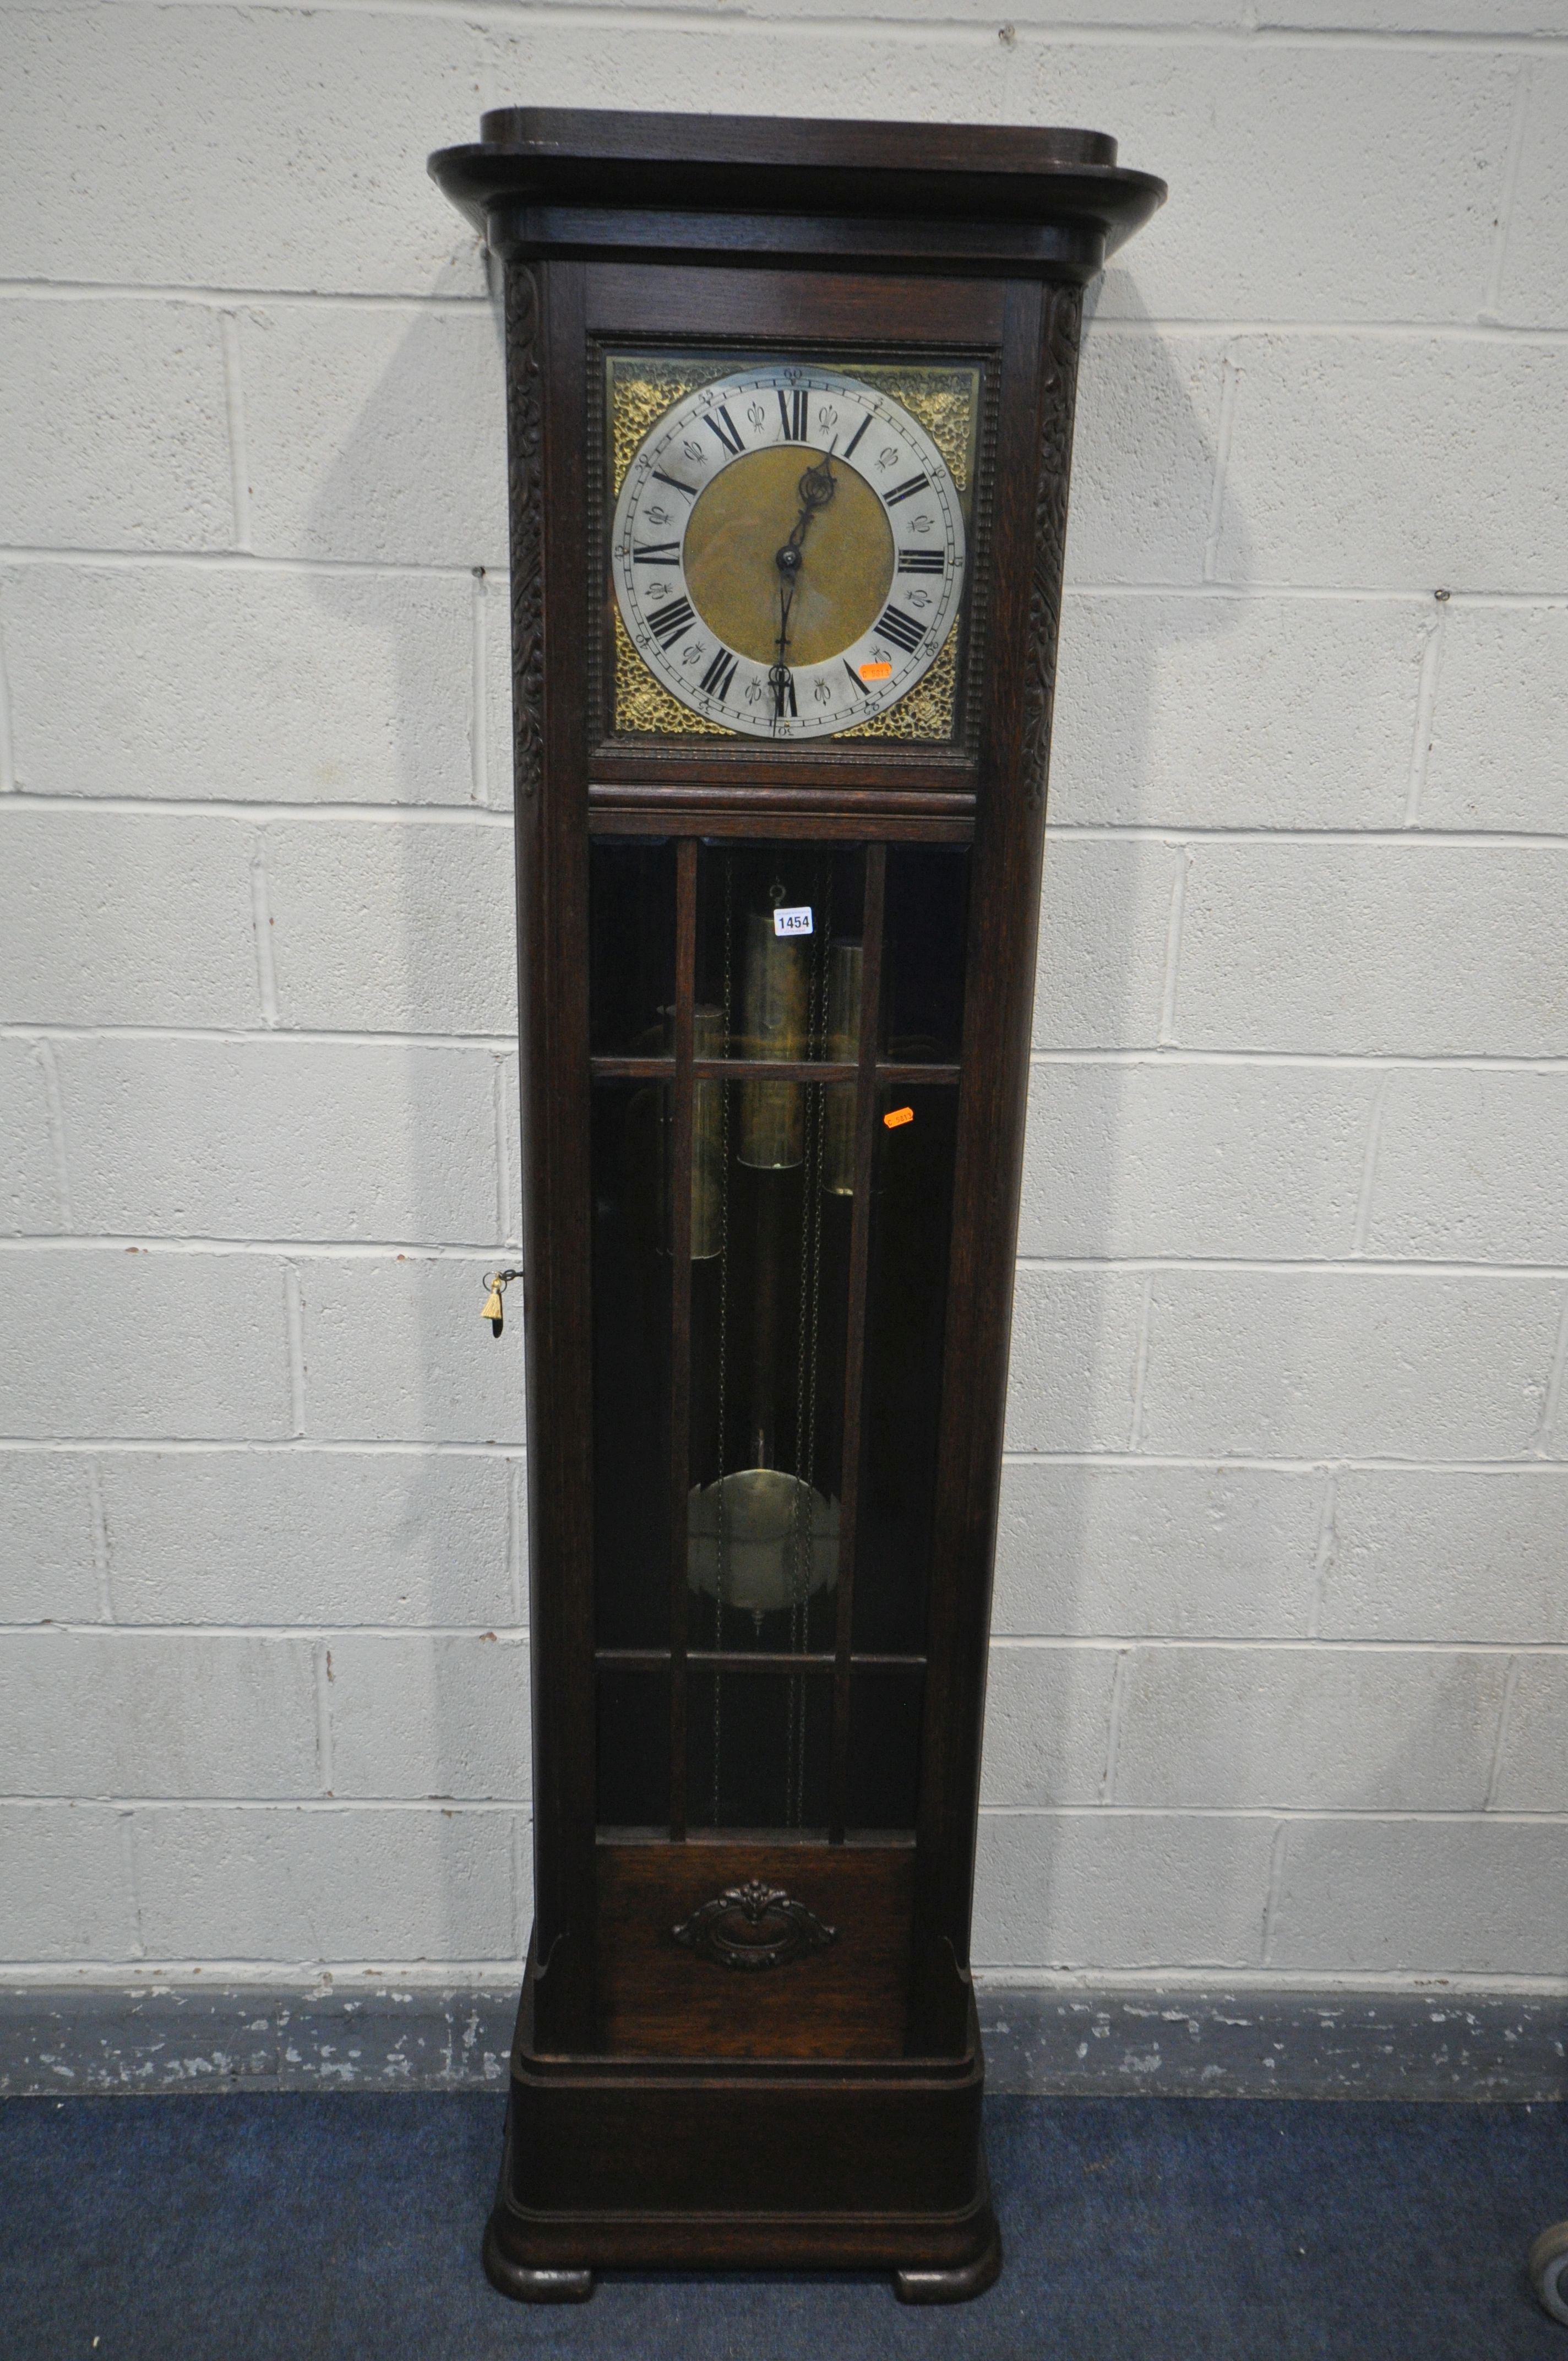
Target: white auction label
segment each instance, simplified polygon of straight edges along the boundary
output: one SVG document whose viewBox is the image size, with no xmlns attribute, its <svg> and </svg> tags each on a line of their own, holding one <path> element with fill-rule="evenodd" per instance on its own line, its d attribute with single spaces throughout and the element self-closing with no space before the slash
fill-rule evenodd
<svg viewBox="0 0 1568 2361">
<path fill-rule="evenodd" d="M 813 912 L 809 905 L 786 907 L 776 907 L 773 913 L 775 937 L 795 937 L 811 935 L 814 929 Z"/>
</svg>

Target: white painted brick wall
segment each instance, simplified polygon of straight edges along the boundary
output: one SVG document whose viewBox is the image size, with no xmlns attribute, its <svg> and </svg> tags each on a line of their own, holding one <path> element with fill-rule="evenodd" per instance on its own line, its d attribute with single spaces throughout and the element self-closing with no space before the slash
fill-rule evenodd
<svg viewBox="0 0 1568 2361">
<path fill-rule="evenodd" d="M 476 798 L 471 717 L 474 584 L 465 575 L 226 567 L 38 564 L 0 572 L 0 620 L 5 630 L 16 785 L 29 795 L 234 800 L 244 803 L 466 804 Z M 61 702 L 60 659 L 71 649 L 71 697 Z"/>
<path fill-rule="evenodd" d="M 1568 405 L 1568 27 L 1552 0 L 1080 0 L 1000 23 L 981 0 L 767 0 L 754 11 L 226 5 L 0 6 L 0 1953 L 22 1973 L 518 1968 L 530 1910 L 521 1323 L 496 1346 L 477 1323 L 477 1276 L 518 1226 L 501 377 L 484 257 L 422 165 L 500 101 L 797 110 L 1102 125 L 1174 195 L 1094 293 L 1084 354 L 999 1550 L 975 1956 L 1015 1976 L 1564 1979 L 1568 1202 L 1568 514 L 1560 482 Z"/>
</svg>

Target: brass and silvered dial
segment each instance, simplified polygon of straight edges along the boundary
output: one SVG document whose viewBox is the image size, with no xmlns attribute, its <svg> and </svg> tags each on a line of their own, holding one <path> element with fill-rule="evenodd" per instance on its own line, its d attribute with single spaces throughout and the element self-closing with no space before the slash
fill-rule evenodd
<svg viewBox="0 0 1568 2361">
<path fill-rule="evenodd" d="M 708 724 L 764 739 L 799 740 L 839 733 L 886 711 L 909 694 L 945 648 L 964 586 L 965 540 L 959 496 L 941 453 L 920 423 L 886 391 L 850 374 L 773 360 L 739 368 L 677 399 L 656 421 L 630 461 L 615 510 L 611 545 L 614 587 L 623 626 L 644 664 L 682 706 Z"/>
</svg>

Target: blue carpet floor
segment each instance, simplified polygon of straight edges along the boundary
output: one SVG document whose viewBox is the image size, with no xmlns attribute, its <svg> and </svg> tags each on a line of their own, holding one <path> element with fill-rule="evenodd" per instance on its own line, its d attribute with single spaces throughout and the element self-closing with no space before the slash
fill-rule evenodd
<svg viewBox="0 0 1568 2361">
<path fill-rule="evenodd" d="M 0 2354 L 5 2361 L 486 2361 L 497 2356 L 635 2356 L 635 2361 L 893 2361 L 893 2356 L 973 2356 L 975 2361 L 1294 2361 L 1297 2356 L 1347 2361 L 1568 2361 L 1568 2333 L 1539 2313 L 1523 2272 L 1528 2242 L 1548 2221 L 1568 2215 L 1568 2108 L 997 2098 L 988 2103 L 989 2150 L 1007 2258 L 1000 2285 L 975 2304 L 933 2312 L 899 2308 L 885 2279 L 610 2278 L 586 2307 L 534 2311 L 497 2297 L 480 2275 L 477 2246 L 499 2153 L 501 2102 L 488 2095 L 250 2095 L 15 2101 L 0 2105 Z"/>
</svg>

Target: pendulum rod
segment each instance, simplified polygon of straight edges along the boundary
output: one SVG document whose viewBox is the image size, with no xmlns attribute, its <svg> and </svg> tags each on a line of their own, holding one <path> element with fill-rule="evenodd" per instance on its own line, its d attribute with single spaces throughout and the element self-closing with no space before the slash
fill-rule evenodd
<svg viewBox="0 0 1568 2361">
<path fill-rule="evenodd" d="M 670 1728 L 670 1837 L 683 1841 L 686 1834 L 687 1583 L 690 1447 L 694 1083 L 694 1013 L 697 843 L 688 839 L 678 844 L 676 875 L 674 1019 L 671 1193 L 671 1348 L 669 1495 Z"/>
<path fill-rule="evenodd" d="M 874 1151 L 886 858 L 885 844 L 874 843 L 867 851 L 854 1144 L 854 1172 L 848 1290 L 829 1817 L 829 1842 L 843 1843 L 845 1828 L 855 1562 L 860 1485 L 872 1171 Z"/>
<path fill-rule="evenodd" d="M 729 1311 L 730 1234 L 730 1087 L 724 1085 L 721 1099 L 721 1186 L 718 1376 L 718 1530 L 714 1614 L 714 1648 L 717 1654 L 724 1648 L 723 1628 L 729 1542 L 727 1451 Z M 722 1039 L 727 1057 L 733 1045 L 733 851 L 724 854 Z M 722 1674 L 716 1664 L 712 1676 L 713 1705 L 711 1823 L 716 1828 L 720 1822 L 721 1769 Z"/>
<path fill-rule="evenodd" d="M 791 1547 L 791 1653 L 805 1653 L 809 1642 L 809 1601 L 814 1587 L 816 1446 L 821 1274 L 821 1229 L 825 1109 L 822 1087 L 810 1084 L 805 1092 L 805 1148 L 799 1251 L 798 1327 L 795 1402 L 795 1490 Z M 829 854 L 817 860 L 813 897 L 815 929 L 807 1018 L 807 1055 L 819 1060 L 826 1053 L 832 935 L 832 860 Z M 793 1764 L 789 1785 L 789 1825 L 798 1827 L 804 1821 L 806 1738 L 806 1691 L 803 1680 L 791 1683 L 790 1736 Z"/>
</svg>

